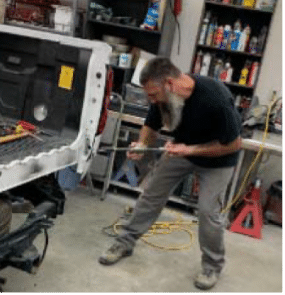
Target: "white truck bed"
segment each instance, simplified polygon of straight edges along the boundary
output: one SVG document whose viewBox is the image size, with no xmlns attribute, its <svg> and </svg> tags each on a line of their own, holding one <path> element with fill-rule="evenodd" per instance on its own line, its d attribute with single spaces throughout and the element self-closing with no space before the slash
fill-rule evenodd
<svg viewBox="0 0 285 295">
<path fill-rule="evenodd" d="M 52 48 L 57 48 L 56 46 L 65 46 L 64 48 L 78 53 L 78 63 L 70 66 L 73 61 L 64 62 L 65 56 L 61 57 L 62 61 L 55 58 L 55 69 L 60 76 L 53 75 L 56 83 L 45 82 L 50 84 L 49 92 L 61 94 L 65 102 L 73 104 L 75 99 L 80 109 L 73 106 L 73 111 L 80 115 L 78 119 L 78 126 L 74 126 L 69 108 L 61 111 L 66 114 L 66 119 L 62 119 L 60 114 L 53 120 L 53 116 L 59 110 L 50 103 L 54 98 L 49 97 L 43 104 L 47 104 L 49 112 L 46 120 L 55 128 L 46 127 L 44 120 L 37 123 L 34 119 L 32 123 L 49 134 L 38 134 L 39 140 L 30 136 L 8 143 L 0 144 L 0 192 L 2 192 L 77 163 L 77 171 L 84 175 L 89 167 L 92 153 L 96 153 L 101 135 L 96 135 L 105 94 L 107 67 L 111 50 L 110 46 L 102 42 L 75 38 L 4 25 L 0 25 L 0 48 L 3 52 L 0 57 L 0 68 L 9 75 L 17 76 L 17 65 L 7 63 L 8 67 L 3 65 L 6 61 L 3 56 L 8 55 L 7 59 L 12 57 L 14 61 L 21 50 L 15 43 L 15 49 L 5 45 L 5 40 L 15 40 L 27 45 L 27 49 L 31 40 L 31 45 L 36 44 L 46 44 Z M 25 108 L 22 113 L 30 114 L 23 118 L 14 118 L 5 112 L 5 108 L 0 105 L 0 120 L 16 121 L 20 119 L 26 120 L 34 113 L 26 108 L 35 107 L 35 103 L 41 104 L 41 94 L 31 100 L 26 94 Z M 64 66 L 71 67 L 73 72 L 72 77 L 72 89 L 60 84 L 61 75 Z M 37 79 L 38 73 L 46 68 L 50 70 L 49 60 L 44 56 L 47 66 L 43 66 L 41 61 L 35 67 L 34 79 Z M 3 86 L 6 75 L 2 73 L 2 83 L 0 78 L 0 96 L 9 92 L 9 88 Z M 57 119 L 63 122 L 68 122 L 61 128 L 57 128 L 56 123 Z M 23 60 L 30 53 L 23 52 Z M 5 105 L 10 102 L 6 96 Z M 28 87 L 37 88 L 30 83 Z M 25 38 L 25 42 L 21 42 L 21 38 Z M 44 54 L 50 54 L 47 50 Z M 19 69 L 19 75 L 23 74 Z M 43 83 L 42 79 L 39 83 Z"/>
</svg>

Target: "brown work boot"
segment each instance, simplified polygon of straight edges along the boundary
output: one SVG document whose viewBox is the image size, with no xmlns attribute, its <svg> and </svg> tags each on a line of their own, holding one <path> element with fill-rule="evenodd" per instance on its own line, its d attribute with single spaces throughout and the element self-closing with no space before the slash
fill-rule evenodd
<svg viewBox="0 0 285 295">
<path fill-rule="evenodd" d="M 218 281 L 220 273 L 217 272 L 213 270 L 204 270 L 199 274 L 198 274 L 194 281 L 195 288 L 196 287 L 200 289 L 205 290 L 206 290 L 211 288 L 215 286 L 215 285 Z"/>
<path fill-rule="evenodd" d="M 100 263 L 105 265 L 109 265 L 113 264 L 117 262 L 124 257 L 131 256 L 133 252 L 133 250 L 132 248 L 128 248 L 124 243 L 116 242 L 105 252 L 100 256 L 99 261 Z"/>
</svg>

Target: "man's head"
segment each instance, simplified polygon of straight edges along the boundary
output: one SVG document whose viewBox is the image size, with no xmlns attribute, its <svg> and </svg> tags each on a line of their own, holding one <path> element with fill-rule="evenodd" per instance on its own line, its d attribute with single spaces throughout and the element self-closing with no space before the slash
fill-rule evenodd
<svg viewBox="0 0 285 295">
<path fill-rule="evenodd" d="M 178 125 L 181 120 L 182 115 L 182 111 L 185 101 L 190 95 L 194 86 L 194 82 L 190 76 L 184 74 L 175 66 L 171 62 L 168 58 L 158 57 L 149 61 L 142 71 L 140 77 L 140 83 L 142 84 L 150 102 L 159 106 L 162 116 L 163 124 L 170 130 L 174 130 Z"/>
<path fill-rule="evenodd" d="M 142 84 L 151 103 L 165 102 L 167 98 L 166 95 L 167 91 L 174 92 L 174 88 L 176 80 L 181 76 L 181 71 L 175 66 L 171 62 L 168 58 L 159 57 L 153 59 L 149 61 L 142 71 L 140 77 L 140 83 Z"/>
</svg>

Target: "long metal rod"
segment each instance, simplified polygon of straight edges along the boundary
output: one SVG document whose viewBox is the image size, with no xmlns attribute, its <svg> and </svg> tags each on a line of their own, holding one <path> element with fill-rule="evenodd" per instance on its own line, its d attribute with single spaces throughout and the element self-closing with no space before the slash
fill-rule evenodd
<svg viewBox="0 0 285 295">
<path fill-rule="evenodd" d="M 127 151 L 131 151 L 135 153 L 140 153 L 153 151 L 158 152 L 156 151 L 162 152 L 166 150 L 164 147 L 152 148 L 143 148 L 125 147 L 112 147 L 108 148 L 101 148 L 97 151 L 100 152 L 110 152 Z"/>
</svg>

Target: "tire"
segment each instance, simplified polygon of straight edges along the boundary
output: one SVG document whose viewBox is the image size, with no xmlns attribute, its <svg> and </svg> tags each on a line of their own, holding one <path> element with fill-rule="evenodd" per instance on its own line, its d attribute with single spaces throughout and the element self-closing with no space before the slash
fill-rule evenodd
<svg viewBox="0 0 285 295">
<path fill-rule="evenodd" d="M 12 217 L 12 204 L 10 200 L 3 198 L 0 197 L 0 237 L 2 237 L 4 235 L 9 233 L 11 225 Z"/>
</svg>

